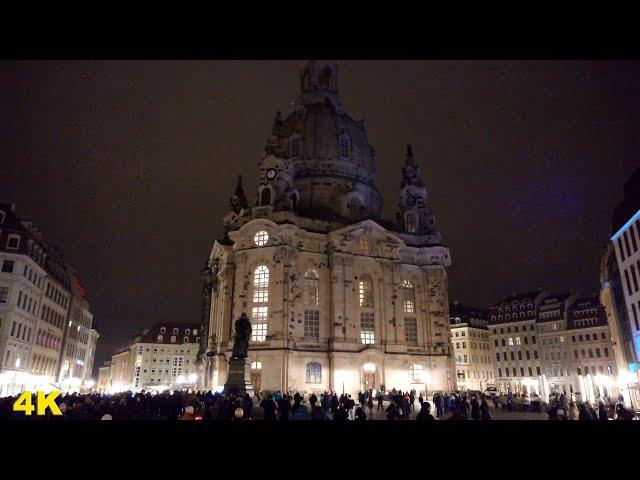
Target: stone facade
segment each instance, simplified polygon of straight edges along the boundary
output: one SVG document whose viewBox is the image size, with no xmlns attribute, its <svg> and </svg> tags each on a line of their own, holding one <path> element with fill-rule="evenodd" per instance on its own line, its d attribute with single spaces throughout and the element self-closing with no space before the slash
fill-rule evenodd
<svg viewBox="0 0 640 480">
<path fill-rule="evenodd" d="M 255 390 L 320 391 L 330 389 L 354 393 L 363 388 L 448 390 L 455 387 L 455 376 L 450 346 L 446 267 L 451 263 L 449 252 L 435 228 L 425 186 L 409 146 L 402 176 L 399 212 L 395 223 L 380 219 L 382 199 L 375 185 L 376 156 L 367 140 L 364 123 L 352 120 L 342 109 L 337 90 L 337 61 L 309 61 L 301 68 L 301 92 L 294 112 L 284 119 L 278 112 L 259 167 L 261 178 L 254 205 L 250 205 L 240 180 L 231 199 L 230 212 L 224 217 L 225 236 L 215 241 L 203 274 L 203 340 L 199 357 L 202 386 L 213 389 L 225 384 L 228 360 L 233 346 L 233 322 L 245 311 L 251 320 L 253 332 L 249 356 Z"/>
<path fill-rule="evenodd" d="M 451 339 L 456 368 L 457 385 L 460 390 L 471 390 L 482 391 L 489 385 L 495 385 L 493 358 L 494 352 L 487 326 L 488 322 L 488 313 L 484 310 L 465 306 L 456 301 L 450 305 Z"/>
</svg>

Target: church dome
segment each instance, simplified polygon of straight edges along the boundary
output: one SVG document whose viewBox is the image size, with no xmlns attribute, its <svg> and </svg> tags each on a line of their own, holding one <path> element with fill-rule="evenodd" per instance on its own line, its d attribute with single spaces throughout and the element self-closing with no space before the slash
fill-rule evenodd
<svg viewBox="0 0 640 480">
<path fill-rule="evenodd" d="M 337 83 L 337 61 L 308 61 L 302 66 L 300 74 L 300 95 L 296 103 L 296 109 L 282 123 L 282 128 L 279 133 L 283 139 L 284 150 L 292 168 L 294 186 L 300 193 L 300 211 L 304 213 L 358 220 L 365 218 L 379 218 L 383 200 L 375 185 L 376 164 L 375 153 L 367 140 L 364 122 L 355 120 L 344 111 L 339 97 Z"/>
<path fill-rule="evenodd" d="M 294 164 L 297 159 L 328 160 L 340 161 L 352 164 L 363 169 L 362 175 L 375 174 L 375 165 L 373 153 L 366 137 L 364 121 L 355 122 L 347 113 L 338 113 L 335 107 L 329 103 L 313 103 L 292 113 L 286 118 L 285 122 L 291 135 L 290 140 L 300 137 L 302 141 L 300 150 L 296 156 L 290 154 Z"/>
</svg>

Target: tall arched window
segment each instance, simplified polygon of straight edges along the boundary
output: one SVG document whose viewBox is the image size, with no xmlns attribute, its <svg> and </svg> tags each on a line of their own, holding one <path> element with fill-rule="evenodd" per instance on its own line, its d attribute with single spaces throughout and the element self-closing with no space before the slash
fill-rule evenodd
<svg viewBox="0 0 640 480">
<path fill-rule="evenodd" d="M 415 233 L 417 230 L 417 218 L 415 214 L 414 213 L 410 213 L 406 215 L 406 226 L 407 232 L 411 233 Z"/>
<path fill-rule="evenodd" d="M 408 280 L 404 280 L 402 283 L 402 305 L 403 313 L 415 313 L 415 291 L 414 286 L 412 282 Z"/>
<path fill-rule="evenodd" d="M 306 366 L 306 383 L 322 383 L 322 368 L 320 363 L 316 362 L 309 362 Z"/>
<path fill-rule="evenodd" d="M 306 305 L 313 306 L 317 306 L 319 303 L 319 278 L 317 272 L 314 270 L 308 270 L 304 276 L 304 300 Z"/>
<path fill-rule="evenodd" d="M 253 303 L 264 303 L 268 302 L 269 273 L 269 269 L 264 265 L 260 265 L 254 270 L 253 289 Z"/>
<path fill-rule="evenodd" d="M 344 135 L 340 137 L 340 157 L 348 159 L 351 155 L 351 139 L 348 135 Z"/>
<path fill-rule="evenodd" d="M 331 85 L 331 81 L 333 74 L 333 73 L 332 69 L 328 66 L 327 66 L 320 72 L 319 79 L 319 86 L 322 87 L 330 87 Z"/>
<path fill-rule="evenodd" d="M 359 297 L 359 306 L 362 308 L 373 308 L 374 304 L 373 287 L 373 282 L 368 274 L 363 274 L 360 278 L 358 283 Z"/>
<path fill-rule="evenodd" d="M 269 269 L 264 265 L 260 265 L 254 270 L 253 279 L 253 303 L 259 305 L 255 305 L 252 309 L 252 315 L 251 319 L 252 327 L 252 333 L 251 340 L 261 342 L 266 340 L 267 330 L 268 308 L 267 304 L 268 300 L 269 282 Z"/>
<path fill-rule="evenodd" d="M 264 188 L 261 193 L 261 205 L 264 206 L 270 205 L 271 201 L 271 190 L 268 188 Z"/>
</svg>

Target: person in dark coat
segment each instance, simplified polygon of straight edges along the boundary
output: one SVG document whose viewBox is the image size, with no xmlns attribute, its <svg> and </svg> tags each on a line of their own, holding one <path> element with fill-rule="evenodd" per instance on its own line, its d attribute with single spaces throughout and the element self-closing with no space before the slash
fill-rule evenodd
<svg viewBox="0 0 640 480">
<path fill-rule="evenodd" d="M 601 421 L 608 421 L 609 419 L 607 409 L 603 401 L 600 401 L 599 404 L 598 419 Z"/>
<path fill-rule="evenodd" d="M 578 408 L 579 410 L 579 414 L 578 419 L 581 420 L 592 420 L 592 416 L 591 415 L 587 409 L 585 404 L 584 403 L 580 403 Z"/>
<path fill-rule="evenodd" d="M 343 406 L 339 406 L 336 411 L 333 418 L 334 421 L 343 422 L 349 421 L 348 420 L 348 414 L 344 408 Z"/>
<path fill-rule="evenodd" d="M 363 407 L 357 407 L 356 409 L 355 416 L 355 420 L 361 422 L 366 421 L 366 414 Z"/>
<path fill-rule="evenodd" d="M 481 417 L 480 412 L 480 405 L 476 397 L 474 395 L 470 403 L 471 409 L 471 418 L 474 420 L 480 420 Z"/>
<path fill-rule="evenodd" d="M 263 417 L 265 421 L 272 421 L 276 420 L 276 404 L 274 400 L 272 395 L 270 395 L 261 401 L 260 405 L 263 409 L 264 413 L 264 417 Z"/>
<path fill-rule="evenodd" d="M 423 402 L 421 406 L 421 411 L 417 414 L 416 419 L 418 421 L 431 421 L 436 419 L 433 416 L 430 411 L 431 410 L 431 406 L 429 402 Z"/>
<path fill-rule="evenodd" d="M 492 418 L 489 410 L 489 406 L 487 400 L 483 396 L 483 398 L 480 404 L 480 419 L 483 420 L 491 420 Z"/>
<path fill-rule="evenodd" d="M 291 406 L 290 397 L 285 394 L 277 402 L 280 420 L 283 421 L 288 421 L 290 418 Z"/>
</svg>

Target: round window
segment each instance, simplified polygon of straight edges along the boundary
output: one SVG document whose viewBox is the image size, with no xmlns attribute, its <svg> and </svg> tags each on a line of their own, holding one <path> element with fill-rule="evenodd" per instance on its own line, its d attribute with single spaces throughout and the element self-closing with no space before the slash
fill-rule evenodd
<svg viewBox="0 0 640 480">
<path fill-rule="evenodd" d="M 259 246 L 263 246 L 267 244 L 269 237 L 268 233 L 265 231 L 261 230 L 256 233 L 254 237 L 254 241 L 255 245 Z"/>
</svg>

